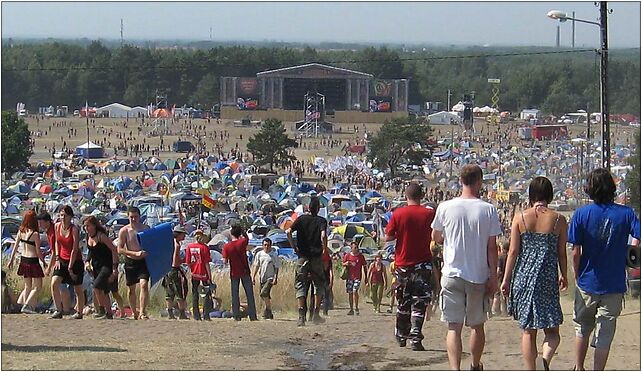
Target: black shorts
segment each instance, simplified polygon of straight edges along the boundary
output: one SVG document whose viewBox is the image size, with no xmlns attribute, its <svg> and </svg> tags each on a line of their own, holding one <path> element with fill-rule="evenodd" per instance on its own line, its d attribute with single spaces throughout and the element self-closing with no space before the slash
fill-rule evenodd
<svg viewBox="0 0 642 372">
<path fill-rule="evenodd" d="M 108 281 L 113 272 L 111 267 L 107 266 L 103 266 L 101 267 L 94 267 L 93 276 L 94 277 L 93 286 L 96 289 L 102 290 L 108 294 L 111 290 L 113 283 Z"/>
<path fill-rule="evenodd" d="M 126 258 L 124 266 L 126 281 L 126 286 L 131 286 L 139 283 L 140 279 L 150 280 L 150 274 L 148 269 L 146 263 L 145 259 L 138 260 L 134 260 L 130 258 Z"/>
<path fill-rule="evenodd" d="M 58 276 L 63 278 L 62 282 L 70 285 L 75 286 L 82 285 L 84 276 L 84 264 L 82 259 L 77 259 L 74 264 L 72 268 L 72 272 L 77 276 L 74 280 L 71 276 L 68 269 L 69 261 L 67 260 L 59 259 L 59 268 L 54 270 L 52 276 Z"/>
</svg>

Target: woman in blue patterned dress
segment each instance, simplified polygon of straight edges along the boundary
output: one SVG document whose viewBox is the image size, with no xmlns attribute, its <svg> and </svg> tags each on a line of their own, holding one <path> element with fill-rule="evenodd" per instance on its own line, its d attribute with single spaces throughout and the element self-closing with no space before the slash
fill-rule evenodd
<svg viewBox="0 0 642 372">
<path fill-rule="evenodd" d="M 567 223 L 565 218 L 547 207 L 553 197 L 552 183 L 545 177 L 535 177 L 529 185 L 529 200 L 531 208 L 525 210 L 515 216 L 512 223 L 510 245 L 501 291 L 508 299 L 508 311 L 518 322 L 523 333 L 521 347 L 525 367 L 529 370 L 535 370 L 537 355 L 537 334 L 539 329 L 543 329 L 545 335 L 542 350 L 542 358 L 538 360 L 547 371 L 552 358 L 560 342 L 559 327 L 563 320 L 560 302 L 560 290 L 565 290 L 567 286 L 567 260 L 565 251 L 567 240 Z"/>
</svg>

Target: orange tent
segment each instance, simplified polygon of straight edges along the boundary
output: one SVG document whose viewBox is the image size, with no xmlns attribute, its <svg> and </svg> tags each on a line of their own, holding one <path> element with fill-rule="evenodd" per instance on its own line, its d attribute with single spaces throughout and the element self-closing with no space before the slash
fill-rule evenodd
<svg viewBox="0 0 642 372">
<path fill-rule="evenodd" d="M 152 118 L 168 118 L 172 117 L 172 113 L 170 109 L 164 108 L 160 108 L 155 110 L 154 110 L 151 115 Z"/>
</svg>

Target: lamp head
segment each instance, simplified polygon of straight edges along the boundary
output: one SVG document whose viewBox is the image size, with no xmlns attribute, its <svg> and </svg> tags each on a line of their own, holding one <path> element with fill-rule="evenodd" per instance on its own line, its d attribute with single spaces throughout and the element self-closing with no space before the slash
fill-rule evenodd
<svg viewBox="0 0 642 372">
<path fill-rule="evenodd" d="M 547 13 L 547 16 L 552 19 L 558 20 L 561 22 L 565 22 L 568 18 L 566 13 L 562 11 L 558 10 L 552 10 Z"/>
</svg>

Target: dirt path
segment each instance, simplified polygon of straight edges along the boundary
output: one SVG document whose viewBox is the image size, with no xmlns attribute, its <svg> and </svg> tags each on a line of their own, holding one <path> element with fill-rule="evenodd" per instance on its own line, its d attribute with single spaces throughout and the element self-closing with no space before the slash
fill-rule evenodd
<svg viewBox="0 0 642 372">
<path fill-rule="evenodd" d="M 255 322 L 243 321 L 239 323 L 226 319 L 215 320 L 210 323 L 190 321 L 173 321 L 157 318 L 146 321 L 120 320 L 50 320 L 44 315 L 2 315 L 2 370 L 54 369 L 125 370 L 147 369 L 162 370 L 188 369 L 193 370 L 300 370 L 304 369 L 359 370 L 370 369 L 383 370 L 449 370 L 445 342 L 446 329 L 443 323 L 433 320 L 424 325 L 426 352 L 412 352 L 409 347 L 401 349 L 396 345 L 393 334 L 394 317 L 389 314 L 373 314 L 369 306 L 364 304 L 360 316 L 347 316 L 344 309 L 332 310 L 325 324 L 297 328 L 294 317 L 276 313 L 277 320 Z M 487 370 L 522 369 L 520 349 L 520 333 L 515 322 L 508 318 L 494 318 L 487 323 L 487 343 L 483 360 Z M 640 303 L 629 300 L 618 324 L 618 329 L 607 368 L 617 370 L 640 370 Z M 571 302 L 564 300 L 565 323 L 561 327 L 562 343 L 553 362 L 553 369 L 570 370 L 573 365 L 573 331 L 571 317 Z M 469 363 L 467 352 L 461 365 L 465 370 Z M 70 360 L 77 362 L 75 366 L 68 365 Z M 470 350 L 464 341 L 464 352 Z M 587 359 L 592 361 L 592 349 Z"/>
</svg>

